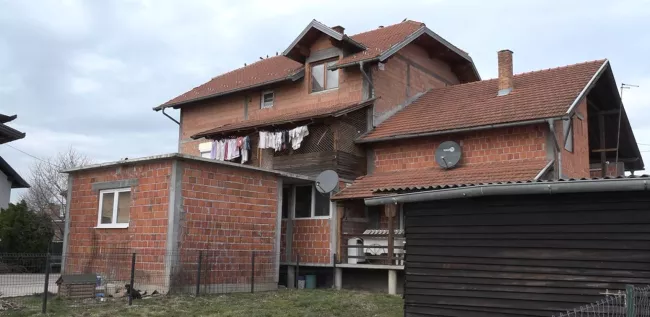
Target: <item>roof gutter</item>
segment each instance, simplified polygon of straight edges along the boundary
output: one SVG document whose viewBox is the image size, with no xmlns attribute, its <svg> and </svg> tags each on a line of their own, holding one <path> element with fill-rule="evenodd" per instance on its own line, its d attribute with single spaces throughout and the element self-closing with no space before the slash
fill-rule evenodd
<svg viewBox="0 0 650 317">
<path fill-rule="evenodd" d="M 544 182 L 497 184 L 483 185 L 422 192 L 405 194 L 399 194 L 388 196 L 365 199 L 365 205 L 372 206 L 399 203 L 408 203 L 441 200 L 476 197 L 514 195 L 523 195 L 546 194 L 548 195 L 574 193 L 597 192 L 647 191 L 650 190 L 648 184 L 648 179 L 626 179 L 611 179 L 585 180 L 561 182 Z"/>
<path fill-rule="evenodd" d="M 453 129 L 438 131 L 420 133 L 416 133 L 383 137 L 371 139 L 361 139 L 365 136 L 363 134 L 354 142 L 359 144 L 364 143 L 372 143 L 405 139 L 441 135 L 457 133 L 479 131 L 497 128 L 521 126 L 525 125 L 545 123 L 550 119 L 562 119 L 565 117 L 556 117 L 523 121 L 504 123 L 485 125 L 472 127 Z"/>
<path fill-rule="evenodd" d="M 301 69 L 286 77 L 278 79 L 272 80 L 257 84 L 217 93 L 193 99 L 175 103 L 165 104 L 152 108 L 155 111 L 159 111 L 166 108 L 175 107 L 173 108 L 183 105 L 216 97 L 218 97 L 230 94 L 260 87 L 289 80 L 294 81 L 298 80 L 304 76 L 304 69 Z"/>
</svg>

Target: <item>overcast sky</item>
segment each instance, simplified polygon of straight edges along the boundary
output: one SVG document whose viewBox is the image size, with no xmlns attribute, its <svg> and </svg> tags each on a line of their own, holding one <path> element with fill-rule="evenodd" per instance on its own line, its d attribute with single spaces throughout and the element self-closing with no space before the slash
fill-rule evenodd
<svg viewBox="0 0 650 317">
<path fill-rule="evenodd" d="M 45 1 L 0 0 L 0 113 L 19 115 L 11 126 L 26 133 L 28 137 L 10 144 L 37 157 L 49 157 L 71 146 L 98 162 L 172 152 L 177 148 L 177 126 L 152 108 L 224 72 L 284 50 L 313 18 L 331 26 L 341 24 L 351 34 L 399 22 L 406 18 L 426 23 L 429 28 L 471 55 L 483 79 L 496 77 L 496 51 L 507 48 L 514 50 L 515 73 L 604 58 L 610 59 L 618 83 L 636 84 L 641 86 L 625 92 L 624 100 L 636 137 L 645 156 L 645 164 L 650 164 L 650 65 L 650 1 L 461 1 L 457 0 L 423 1 L 265 1 L 168 1 L 164 0 L 80 1 L 69 0 Z M 29 165 L 35 160 L 5 145 L 0 145 L 0 154 L 25 178 L 29 178 Z"/>
</svg>

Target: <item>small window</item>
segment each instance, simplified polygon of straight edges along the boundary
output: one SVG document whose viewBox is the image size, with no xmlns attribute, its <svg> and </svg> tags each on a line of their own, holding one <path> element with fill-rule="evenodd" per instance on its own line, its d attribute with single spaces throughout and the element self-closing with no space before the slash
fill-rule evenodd
<svg viewBox="0 0 650 317">
<path fill-rule="evenodd" d="M 128 228 L 130 217 L 131 195 L 130 188 L 121 188 L 123 189 L 100 190 L 98 223 L 97 227 L 116 228 Z"/>
<path fill-rule="evenodd" d="M 323 63 L 312 65 L 311 70 L 311 92 L 317 92 L 337 88 L 339 83 L 338 76 L 339 75 L 338 70 L 328 70 L 327 67 L 334 65 L 337 61 L 329 61 Z"/>
<path fill-rule="evenodd" d="M 313 192 L 312 190 L 312 186 L 296 186 L 295 191 L 295 218 L 307 218 L 311 217 L 312 211 L 312 196 Z"/>
<path fill-rule="evenodd" d="M 573 120 L 572 118 L 568 120 L 563 120 L 563 136 L 568 136 L 564 145 L 565 150 L 570 151 L 568 152 L 573 152 L 573 143 L 574 139 L 573 134 L 574 133 L 573 128 Z"/>
<path fill-rule="evenodd" d="M 287 219 L 289 214 L 289 205 L 291 202 L 291 187 L 287 186 L 284 186 L 282 192 L 282 219 Z"/>
<path fill-rule="evenodd" d="M 370 229 L 380 229 L 381 227 L 381 213 L 383 212 L 382 207 L 383 206 L 368 206 L 366 210 L 367 210 L 367 215 L 368 223 L 367 228 Z"/>
<path fill-rule="evenodd" d="M 273 106 L 274 96 L 274 92 L 272 91 L 265 91 L 262 93 L 261 100 L 261 106 L 259 106 L 263 109 L 268 108 L 272 108 Z"/>
<path fill-rule="evenodd" d="M 204 143 L 200 143 L 198 147 L 199 148 L 200 156 L 204 158 L 211 158 L 212 142 L 202 142 Z"/>
<path fill-rule="evenodd" d="M 315 202 L 314 205 L 314 216 L 317 217 L 325 217 L 329 216 L 330 208 L 330 203 L 329 194 L 322 194 L 316 190 L 314 189 Z"/>
</svg>

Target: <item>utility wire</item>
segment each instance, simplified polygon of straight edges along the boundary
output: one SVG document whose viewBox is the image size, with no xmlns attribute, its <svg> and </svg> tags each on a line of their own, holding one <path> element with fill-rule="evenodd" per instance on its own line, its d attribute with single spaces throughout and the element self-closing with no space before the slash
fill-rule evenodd
<svg viewBox="0 0 650 317">
<path fill-rule="evenodd" d="M 31 154 L 24 151 L 13 146 L 9 144 L 4 144 L 7 146 L 21 153 L 31 157 L 37 160 L 52 166 L 58 169 L 60 169 L 60 167 L 50 162 Z"/>
</svg>

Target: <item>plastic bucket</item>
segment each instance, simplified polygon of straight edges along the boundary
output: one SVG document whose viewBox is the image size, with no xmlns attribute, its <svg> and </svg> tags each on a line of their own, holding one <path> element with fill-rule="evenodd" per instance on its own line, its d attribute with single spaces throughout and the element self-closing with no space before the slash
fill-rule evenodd
<svg viewBox="0 0 650 317">
<path fill-rule="evenodd" d="M 316 275 L 306 275 L 306 289 L 315 289 L 316 287 Z"/>
</svg>

